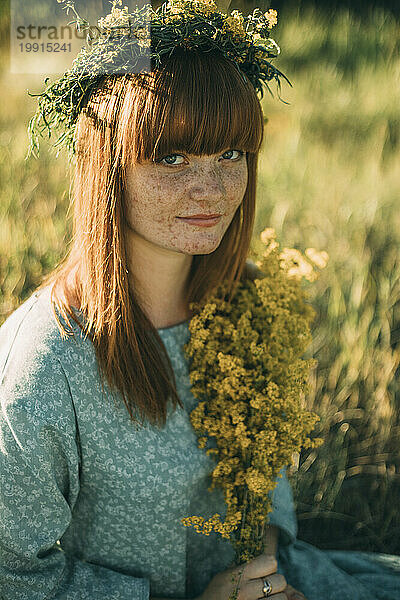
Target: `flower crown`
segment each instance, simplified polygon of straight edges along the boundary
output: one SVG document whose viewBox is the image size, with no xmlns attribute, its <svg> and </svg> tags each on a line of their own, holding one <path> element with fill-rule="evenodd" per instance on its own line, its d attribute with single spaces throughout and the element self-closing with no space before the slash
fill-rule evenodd
<svg viewBox="0 0 400 600">
<path fill-rule="evenodd" d="M 71 67 L 56 81 L 49 83 L 49 78 L 45 79 L 45 90 L 40 94 L 28 94 L 38 97 L 38 107 L 28 126 L 30 144 L 28 154 L 39 155 L 39 138 L 46 130 L 49 138 L 54 130 L 60 133 L 53 147 L 65 146 L 72 155 L 75 151 L 75 128 L 78 117 L 90 92 L 96 87 L 105 74 L 123 74 L 134 72 L 145 58 L 150 59 L 156 67 L 160 65 L 164 55 L 171 55 L 175 48 L 199 49 L 206 52 L 216 49 L 233 62 L 241 73 L 245 74 L 262 98 L 264 84 L 272 95 L 267 82 L 274 78 L 277 82 L 279 99 L 280 85 L 281 76 L 291 85 L 286 76 L 270 63 L 268 59 L 275 58 L 280 52 L 280 47 L 269 36 L 270 29 L 277 23 L 277 12 L 271 9 L 264 13 L 257 7 L 247 17 L 235 9 L 228 15 L 220 12 L 214 0 L 169 0 L 154 11 L 149 3 L 128 13 L 128 6 L 121 8 L 122 0 L 112 0 L 111 12 L 98 20 L 98 26 L 94 28 L 76 12 L 73 0 L 57 0 L 67 12 L 74 11 L 77 30 L 87 32 L 87 45 L 83 47 L 74 60 Z"/>
</svg>

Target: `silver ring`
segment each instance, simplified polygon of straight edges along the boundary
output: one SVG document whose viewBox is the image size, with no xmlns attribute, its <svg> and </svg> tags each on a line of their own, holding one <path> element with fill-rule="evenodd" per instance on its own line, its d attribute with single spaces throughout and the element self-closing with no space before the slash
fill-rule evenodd
<svg viewBox="0 0 400 600">
<path fill-rule="evenodd" d="M 264 595 L 264 597 L 267 597 L 271 595 L 272 591 L 272 586 L 268 579 L 264 578 L 262 579 L 263 585 L 262 591 Z"/>
</svg>

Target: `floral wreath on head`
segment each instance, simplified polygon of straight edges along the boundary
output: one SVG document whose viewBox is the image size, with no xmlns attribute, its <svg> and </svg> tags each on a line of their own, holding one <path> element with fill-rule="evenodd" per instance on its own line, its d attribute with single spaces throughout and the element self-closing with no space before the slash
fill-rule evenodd
<svg viewBox="0 0 400 600">
<path fill-rule="evenodd" d="M 58 79 L 52 83 L 46 78 L 44 92 L 30 95 L 38 97 L 38 107 L 28 126 L 30 142 L 28 155 L 38 156 L 39 150 L 39 138 L 46 131 L 49 138 L 54 130 L 60 134 L 53 147 L 66 147 L 72 156 L 75 151 L 75 128 L 78 117 L 90 92 L 95 89 L 105 74 L 126 74 L 138 71 L 144 59 L 150 60 L 155 67 L 159 66 L 165 56 L 171 55 L 175 48 L 198 49 L 204 52 L 219 50 L 224 56 L 232 61 L 241 74 L 245 74 L 258 93 L 263 98 L 263 84 L 272 95 L 267 82 L 275 78 L 280 93 L 280 78 L 284 78 L 291 86 L 290 80 L 269 61 L 279 55 L 280 49 L 274 40 L 269 37 L 270 30 L 277 22 L 277 11 L 271 9 L 265 12 L 256 7 L 249 16 L 244 16 L 238 10 L 234 10 L 228 15 L 220 11 L 213 0 L 168 0 L 155 10 L 148 3 L 130 13 L 127 6 L 121 7 L 123 0 L 112 0 L 111 12 L 98 20 L 98 25 L 93 27 L 77 13 L 73 0 L 57 0 L 67 12 L 73 11 L 77 29 L 86 33 L 87 45 L 83 47 L 74 60 L 71 67 Z"/>
</svg>

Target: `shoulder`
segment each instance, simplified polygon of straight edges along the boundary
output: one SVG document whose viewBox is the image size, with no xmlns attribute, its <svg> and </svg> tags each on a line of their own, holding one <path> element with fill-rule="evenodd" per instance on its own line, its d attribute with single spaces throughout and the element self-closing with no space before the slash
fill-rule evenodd
<svg viewBox="0 0 400 600">
<path fill-rule="evenodd" d="M 51 305 L 49 288 L 44 288 L 22 303 L 5 321 L 0 328 L 0 391 L 3 416 L 16 411 L 31 415 L 40 420 L 44 419 L 56 423 L 59 419 L 69 426 L 73 425 L 70 387 L 64 366 L 64 362 L 69 355 L 64 351 L 74 342 L 62 338 Z"/>
<path fill-rule="evenodd" d="M 76 335 L 80 330 L 76 323 L 71 320 L 74 335 L 67 339 L 63 338 L 57 323 L 50 297 L 50 288 L 49 286 L 34 293 L 17 308 L 4 322 L 0 328 L 0 373 L 3 371 L 12 356 L 16 359 L 20 358 L 29 359 L 37 363 L 42 358 L 59 357 L 65 354 L 65 350 L 71 343 L 76 345 L 80 336 Z M 68 328 L 68 324 L 63 319 L 57 309 L 55 309 L 61 322 Z"/>
</svg>

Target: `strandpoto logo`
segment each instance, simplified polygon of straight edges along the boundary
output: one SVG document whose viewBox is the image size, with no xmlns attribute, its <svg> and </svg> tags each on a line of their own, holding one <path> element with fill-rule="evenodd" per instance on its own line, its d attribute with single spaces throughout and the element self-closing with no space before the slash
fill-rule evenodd
<svg viewBox="0 0 400 600">
<path fill-rule="evenodd" d="M 31 24 L 27 25 L 20 25 L 16 27 L 16 40 L 64 40 L 72 40 L 74 37 L 81 40 L 86 40 L 86 35 L 84 31 L 78 31 L 75 27 L 68 25 L 62 25 L 58 26 L 54 25 L 38 25 Z"/>
<path fill-rule="evenodd" d="M 106 3 L 102 0 L 74 0 L 75 11 L 88 23 L 88 29 L 80 30 L 76 27 L 75 16 L 71 11 L 67 14 L 57 0 L 10 0 L 10 73 L 39 74 L 63 73 L 71 67 L 72 61 L 85 44 L 105 34 L 104 30 L 97 25 L 98 21 L 107 12 Z M 132 64 L 132 72 L 144 70 L 150 70 L 150 58 L 143 57 L 139 68 Z M 124 36 L 134 34 L 125 26 L 121 32 L 115 27 L 115 37 L 119 37 L 122 32 Z M 141 7 L 145 2 L 139 2 L 129 8 Z M 114 37 L 114 32 L 111 37 L 108 30 L 108 38 Z"/>
<path fill-rule="evenodd" d="M 96 25 L 97 26 L 89 26 L 89 30 L 83 31 L 79 31 L 75 26 L 67 25 L 38 25 L 31 24 L 27 25 L 20 25 L 16 27 L 16 40 L 55 40 L 60 41 L 71 40 L 74 38 L 81 40 L 86 40 L 88 36 L 92 40 L 95 38 L 105 34 L 105 30 Z M 118 37 L 118 28 L 115 26 L 115 33 L 110 35 L 110 30 L 107 31 L 107 38 Z M 126 35 L 127 31 L 127 27 L 125 25 L 121 30 Z"/>
</svg>

